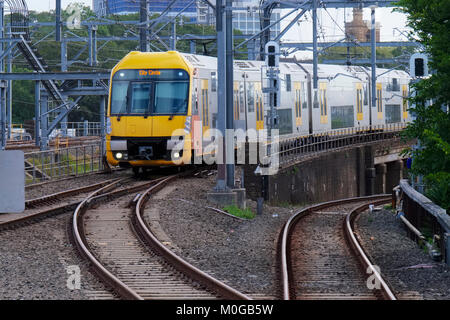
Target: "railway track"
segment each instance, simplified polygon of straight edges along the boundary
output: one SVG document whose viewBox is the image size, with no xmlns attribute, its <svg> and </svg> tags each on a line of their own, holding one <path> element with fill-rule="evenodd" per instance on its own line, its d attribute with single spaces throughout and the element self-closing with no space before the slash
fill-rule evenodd
<svg viewBox="0 0 450 320">
<path fill-rule="evenodd" d="M 378 270 L 367 257 L 354 232 L 353 223 L 358 214 L 367 209 L 370 204 L 378 205 L 390 201 L 390 196 L 382 195 L 341 200 L 323 203 L 302 210 L 293 215 L 286 223 L 280 235 L 279 247 L 280 267 L 280 273 L 284 300 L 297 299 L 315 300 L 324 299 L 383 299 L 396 300 L 395 296 Z"/>
<path fill-rule="evenodd" d="M 26 200 L 25 205 L 25 211 L 22 213 L 9 213 L 0 215 L 0 230 L 31 222 L 36 220 L 56 214 L 71 211 L 73 211 L 82 200 L 86 198 L 92 191 L 108 185 L 114 185 L 119 182 L 130 178 L 115 178 L 98 183 L 92 184 L 78 188 L 63 191 L 37 198 Z"/>
<path fill-rule="evenodd" d="M 142 218 L 142 214 L 146 203 L 152 194 L 179 176 L 173 175 L 138 184 L 99 195 L 95 191 L 81 203 L 74 212 L 73 221 L 73 238 L 82 256 L 89 260 L 94 272 L 116 292 L 122 299 L 215 299 L 219 298 L 238 299 L 248 299 L 250 298 L 221 282 L 200 271 L 172 252 L 154 236 Z"/>
</svg>

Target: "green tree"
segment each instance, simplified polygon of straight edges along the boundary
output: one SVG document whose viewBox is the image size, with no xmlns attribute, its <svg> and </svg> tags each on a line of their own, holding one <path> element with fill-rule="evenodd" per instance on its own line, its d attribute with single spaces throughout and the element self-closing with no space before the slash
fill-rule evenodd
<svg viewBox="0 0 450 320">
<path fill-rule="evenodd" d="M 409 100 L 415 107 L 411 110 L 418 118 L 405 130 L 405 138 L 418 138 L 420 142 L 420 148 L 409 151 L 413 158 L 412 173 L 424 175 L 427 186 L 426 195 L 450 213 L 450 116 L 448 108 L 450 104 L 450 0 L 399 0 L 399 11 L 407 14 L 408 24 L 415 31 L 417 39 L 424 47 L 430 57 L 429 66 L 432 71 L 431 76 L 412 85 L 416 95 Z"/>
</svg>

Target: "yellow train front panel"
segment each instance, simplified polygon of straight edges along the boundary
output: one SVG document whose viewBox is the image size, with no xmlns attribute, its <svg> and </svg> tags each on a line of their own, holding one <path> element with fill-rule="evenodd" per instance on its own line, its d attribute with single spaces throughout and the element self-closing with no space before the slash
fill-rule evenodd
<svg viewBox="0 0 450 320">
<path fill-rule="evenodd" d="M 131 52 L 112 70 L 107 119 L 107 161 L 114 166 L 148 166 L 177 165 L 190 162 L 191 158 L 191 114 L 192 68 L 178 52 L 150 53 Z"/>
</svg>

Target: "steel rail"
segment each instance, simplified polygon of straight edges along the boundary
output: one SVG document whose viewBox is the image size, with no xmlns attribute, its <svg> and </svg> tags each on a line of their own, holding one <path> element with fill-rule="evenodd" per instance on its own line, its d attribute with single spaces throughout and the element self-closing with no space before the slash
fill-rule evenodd
<svg viewBox="0 0 450 320">
<path fill-rule="evenodd" d="M 144 192 L 138 199 L 133 217 L 134 218 L 133 225 L 135 226 L 137 235 L 154 250 L 156 251 L 173 266 L 178 270 L 206 286 L 208 288 L 216 292 L 220 295 L 228 299 L 237 300 L 251 300 L 251 298 L 222 282 L 216 279 L 192 265 L 169 249 L 162 243 L 155 236 L 149 229 L 142 217 L 145 205 L 152 193 L 161 189 L 169 182 L 177 178 L 179 176 L 175 175 L 167 178 L 156 184 Z"/>
<path fill-rule="evenodd" d="M 385 201 L 391 195 L 374 195 L 376 196 L 371 196 L 350 198 L 326 202 L 311 206 L 303 209 L 292 215 L 285 224 L 280 233 L 279 245 L 280 267 L 280 278 L 282 290 L 282 300 L 291 300 L 291 286 L 290 284 L 292 272 L 290 262 L 290 252 L 289 254 L 290 238 L 293 230 L 297 222 L 303 217 L 310 214 L 314 211 L 330 207 L 354 202 L 367 201 L 376 201 L 381 200 Z"/>
<path fill-rule="evenodd" d="M 16 218 L 4 221 L 0 221 L 0 229 L 8 228 L 22 223 L 31 221 L 35 219 L 41 218 L 63 212 L 68 212 L 66 211 L 73 210 L 81 201 L 74 201 L 69 203 L 64 204 L 28 214 L 24 211 L 25 215 L 17 217 Z M 58 197 L 65 198 L 69 196 L 75 196 L 81 193 L 90 191 L 105 185 L 117 182 L 121 178 L 117 178 L 109 180 L 103 182 L 86 186 L 79 188 L 60 192 L 38 198 L 33 199 L 25 201 L 25 207 L 30 210 L 40 206 L 44 206 L 46 202 L 53 201 L 57 199 Z"/>
<path fill-rule="evenodd" d="M 370 269 L 378 282 L 380 284 L 380 288 L 376 288 L 386 300 L 397 300 L 395 295 L 390 288 L 369 258 L 362 246 L 355 235 L 354 228 L 354 222 L 357 216 L 368 208 L 369 204 L 365 204 L 354 209 L 349 213 L 347 215 L 344 222 L 344 229 L 347 241 L 360 261 L 363 267 L 366 272 Z M 376 205 L 382 204 L 390 201 L 390 197 L 386 197 L 385 199 L 377 201 L 372 204 Z"/>
<path fill-rule="evenodd" d="M 72 221 L 72 229 L 73 239 L 80 254 L 90 262 L 96 274 L 107 283 L 122 297 L 129 300 L 144 300 L 137 293 L 119 279 L 106 268 L 102 264 L 94 255 L 89 247 L 85 236 L 83 224 L 83 215 L 91 204 L 107 198 L 116 197 L 132 192 L 144 189 L 164 179 L 165 178 L 159 178 L 149 182 L 141 184 L 121 190 L 114 191 L 98 195 L 100 193 L 116 187 L 121 181 L 113 183 L 91 193 L 84 201 L 79 204 L 74 213 Z"/>
</svg>

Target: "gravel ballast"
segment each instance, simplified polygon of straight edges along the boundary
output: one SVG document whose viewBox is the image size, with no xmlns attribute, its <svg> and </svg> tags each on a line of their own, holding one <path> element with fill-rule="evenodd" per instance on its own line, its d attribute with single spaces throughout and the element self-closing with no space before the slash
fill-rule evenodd
<svg viewBox="0 0 450 320">
<path fill-rule="evenodd" d="M 145 217 L 159 238 L 167 244 L 173 247 L 177 253 L 195 266 L 244 293 L 263 298 L 278 298 L 278 280 L 276 270 L 276 249 L 277 241 L 281 228 L 287 219 L 291 216 L 295 209 L 289 208 L 264 207 L 264 213 L 251 220 L 242 221 L 206 208 L 204 206 L 215 206 L 206 200 L 207 192 L 211 192 L 216 182 L 216 175 L 205 178 L 190 178 L 180 179 L 174 182 L 150 199 L 145 212 Z M 247 206 L 256 213 L 256 203 L 247 199 Z"/>
<path fill-rule="evenodd" d="M 392 212 L 384 209 L 379 211 L 375 211 L 371 213 L 367 211 L 361 214 L 356 224 L 356 229 L 358 234 L 362 239 L 364 247 L 371 257 L 372 261 L 379 266 L 382 273 L 397 293 L 408 292 L 417 292 L 424 299 L 450 299 L 450 269 L 443 262 L 435 262 L 431 258 L 425 251 L 419 247 L 417 243 L 407 237 L 407 233 L 402 221 Z"/>
<path fill-rule="evenodd" d="M 67 230 L 72 215 L 68 213 L 54 217 L 26 226 L 9 230 L 0 231 L 0 299 L 37 299 L 41 300 L 92 299 L 96 297 L 105 298 L 114 298 L 105 288 L 88 270 L 76 253 L 74 248 L 69 240 Z M 67 283 L 70 277 L 68 266 L 79 266 L 81 273 L 80 289 L 69 290 Z"/>
</svg>

